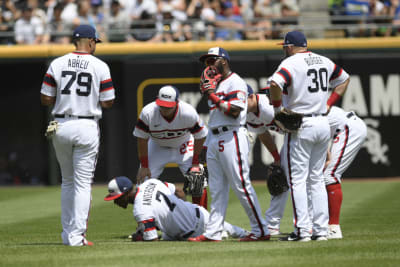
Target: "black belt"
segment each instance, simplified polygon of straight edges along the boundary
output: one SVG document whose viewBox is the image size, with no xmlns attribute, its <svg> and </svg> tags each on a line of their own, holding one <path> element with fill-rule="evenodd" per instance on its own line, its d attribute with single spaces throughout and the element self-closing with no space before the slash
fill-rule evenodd
<svg viewBox="0 0 400 267">
<path fill-rule="evenodd" d="M 347 118 L 351 118 L 351 117 L 355 116 L 355 113 L 352 111 L 350 112 L 346 115 Z"/>
<path fill-rule="evenodd" d="M 228 131 L 230 129 L 226 126 L 222 126 L 224 127 L 220 127 L 218 128 L 212 129 L 212 133 L 216 135 L 221 133 L 224 132 Z"/>
<path fill-rule="evenodd" d="M 57 118 L 69 118 L 69 117 L 81 119 L 93 119 L 96 117 L 92 116 L 76 116 L 72 115 L 60 114 L 55 114 L 54 117 Z"/>
<path fill-rule="evenodd" d="M 303 114 L 304 117 L 315 117 L 322 116 L 326 116 L 326 114 Z"/>
<path fill-rule="evenodd" d="M 200 218 L 200 209 L 198 208 L 196 208 L 196 214 L 197 218 Z"/>
</svg>

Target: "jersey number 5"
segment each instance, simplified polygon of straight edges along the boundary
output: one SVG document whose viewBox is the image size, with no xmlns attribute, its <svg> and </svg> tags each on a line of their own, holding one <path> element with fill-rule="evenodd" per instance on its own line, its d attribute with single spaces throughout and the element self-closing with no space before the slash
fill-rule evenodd
<svg viewBox="0 0 400 267">
<path fill-rule="evenodd" d="M 78 87 L 76 90 L 77 95 L 82 96 L 89 96 L 91 92 L 92 79 L 92 75 L 90 73 L 82 72 L 81 71 L 78 75 L 76 71 L 62 71 L 62 77 L 69 77 L 69 79 L 65 87 L 61 90 L 61 94 L 65 94 L 69 95 L 71 94 L 71 90 L 70 89 L 74 82 L 75 82 L 75 80 L 79 87 L 84 87 L 85 89 L 86 90 L 82 90 Z"/>
<path fill-rule="evenodd" d="M 165 201 L 171 212 L 173 211 L 176 205 L 175 203 L 171 202 L 169 198 L 162 192 L 161 191 L 157 191 L 156 196 L 156 201 L 157 199 L 160 203 L 161 201 L 161 196 L 163 197 Z"/>
</svg>

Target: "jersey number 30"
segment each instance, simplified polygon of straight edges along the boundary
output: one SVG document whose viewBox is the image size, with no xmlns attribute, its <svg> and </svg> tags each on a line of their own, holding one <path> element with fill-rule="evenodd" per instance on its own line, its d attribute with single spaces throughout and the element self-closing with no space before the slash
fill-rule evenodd
<svg viewBox="0 0 400 267">
<path fill-rule="evenodd" d="M 89 96 L 91 92 L 92 79 L 92 75 L 90 73 L 82 72 L 81 71 L 78 75 L 76 71 L 62 71 L 62 77 L 66 77 L 69 78 L 69 79 L 65 87 L 61 90 L 61 94 L 67 94 L 67 95 L 71 94 L 71 86 L 74 84 L 75 80 L 79 87 L 76 90 L 77 95 L 82 96 Z M 81 90 L 82 86 L 85 90 Z"/>
<path fill-rule="evenodd" d="M 312 93 L 318 92 L 320 88 L 323 91 L 327 91 L 328 87 L 328 72 L 326 68 L 321 68 L 317 71 L 316 69 L 309 69 L 307 72 L 307 76 L 311 77 L 311 82 L 312 82 L 311 86 L 308 86 L 308 91 Z"/>
</svg>

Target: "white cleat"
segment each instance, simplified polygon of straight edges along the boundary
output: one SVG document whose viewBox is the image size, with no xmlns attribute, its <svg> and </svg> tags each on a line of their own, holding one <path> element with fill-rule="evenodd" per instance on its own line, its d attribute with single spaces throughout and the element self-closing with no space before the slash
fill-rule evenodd
<svg viewBox="0 0 400 267">
<path fill-rule="evenodd" d="M 311 240 L 318 241 L 328 241 L 328 238 L 325 236 L 313 236 L 312 235 Z"/>
<path fill-rule="evenodd" d="M 277 229 L 268 228 L 269 232 L 270 235 L 273 236 L 281 235 L 280 231 L 281 230 Z"/>
<path fill-rule="evenodd" d="M 333 225 L 333 224 L 328 226 L 328 234 L 327 238 L 330 239 L 341 239 L 343 238 L 341 230 L 340 225 Z"/>
<path fill-rule="evenodd" d="M 221 239 L 228 239 L 229 237 L 229 235 L 227 231 L 225 229 L 223 232 L 222 230 Z"/>
</svg>

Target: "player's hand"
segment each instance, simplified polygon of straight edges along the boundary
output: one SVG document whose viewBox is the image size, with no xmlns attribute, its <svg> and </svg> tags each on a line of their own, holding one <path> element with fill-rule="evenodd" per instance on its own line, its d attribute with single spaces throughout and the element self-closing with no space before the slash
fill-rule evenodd
<svg viewBox="0 0 400 267">
<path fill-rule="evenodd" d="M 151 178 L 152 176 L 151 177 L 151 172 L 149 168 L 141 168 L 143 167 L 139 168 L 138 173 L 136 178 L 137 184 L 139 184 L 143 183 L 146 178 L 147 176 L 147 178 Z"/>
</svg>

